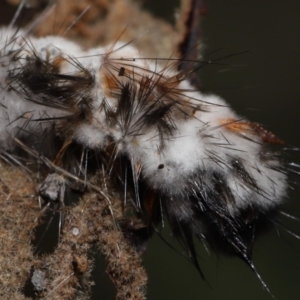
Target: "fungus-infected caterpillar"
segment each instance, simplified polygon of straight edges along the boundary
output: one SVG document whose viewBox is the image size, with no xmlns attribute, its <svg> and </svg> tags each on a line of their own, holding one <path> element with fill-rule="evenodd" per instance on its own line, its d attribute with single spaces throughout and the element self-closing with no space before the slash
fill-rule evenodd
<svg viewBox="0 0 300 300">
<path fill-rule="evenodd" d="M 128 204 L 142 224 L 139 228 L 131 228 L 124 214 L 123 231 L 139 252 L 146 245 L 138 241 L 158 230 L 162 220 L 168 221 L 173 232 L 200 273 L 204 278 L 194 245 L 194 239 L 198 238 L 211 249 L 238 257 L 245 261 L 256 274 L 264 288 L 268 289 L 255 268 L 252 259 L 252 247 L 260 228 L 277 222 L 275 211 L 283 203 L 288 187 L 287 168 L 279 150 L 273 150 L 273 145 L 281 147 L 282 141 L 259 124 L 249 121 L 235 113 L 221 97 L 200 92 L 189 82 L 195 68 L 178 69 L 178 59 L 145 57 L 132 43 L 114 42 L 104 47 L 96 47 L 85 50 L 77 44 L 59 36 L 36 38 L 25 31 L 3 27 L 1 46 L 1 123 L 0 133 L 2 157 L 41 174 L 39 192 L 48 207 L 54 202 L 55 208 L 63 213 L 65 188 L 71 188 L 76 180 L 80 183 L 82 192 L 91 191 L 96 185 L 103 194 L 107 184 L 113 191 L 114 197 L 123 202 L 124 210 Z M 26 159 L 28 155 L 40 161 L 40 165 L 27 167 Z M 77 253 L 73 258 L 75 276 L 79 259 Z M 108 214 L 113 205 L 111 194 L 108 200 Z M 92 217 L 104 218 L 103 214 Z M 45 172 L 43 164 L 50 169 Z M 62 228 L 62 242 L 65 235 Z M 194 60 L 195 67 L 200 63 Z M 141 230 L 144 236 L 138 235 Z"/>
</svg>

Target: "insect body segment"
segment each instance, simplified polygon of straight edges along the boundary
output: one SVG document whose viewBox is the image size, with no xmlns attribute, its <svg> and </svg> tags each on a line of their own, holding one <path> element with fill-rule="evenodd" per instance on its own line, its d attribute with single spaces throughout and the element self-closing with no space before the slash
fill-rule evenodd
<svg viewBox="0 0 300 300">
<path fill-rule="evenodd" d="M 158 215 L 167 217 L 176 236 L 183 241 L 191 257 L 196 260 L 193 242 L 194 235 L 203 241 L 207 241 L 212 247 L 241 257 L 251 266 L 251 249 L 256 224 L 262 216 L 266 216 L 282 202 L 286 192 L 286 176 L 279 157 L 268 149 L 267 143 L 280 140 L 256 124 L 245 121 L 234 113 L 224 100 L 217 96 L 204 94 L 196 90 L 175 67 L 173 62 L 144 58 L 133 46 L 119 42 L 106 48 L 101 47 L 84 51 L 78 45 L 58 37 L 37 38 L 24 36 L 21 31 L 16 34 L 2 28 L 0 79 L 1 84 L 0 135 L 2 151 L 14 151 L 13 138 L 23 139 L 29 147 L 41 150 L 44 156 L 56 158 L 59 154 L 61 160 L 67 159 L 64 151 L 50 153 L 42 137 L 51 132 L 54 140 L 58 138 L 66 148 L 72 145 L 97 152 L 108 173 L 123 186 L 127 184 L 123 171 L 119 164 L 119 160 L 125 160 L 129 166 L 132 189 L 128 188 L 128 192 L 135 200 L 136 207 L 145 215 Z M 156 226 L 161 217 L 154 222 L 150 216 L 149 226 Z M 151 205 L 158 201 L 162 205 Z"/>
</svg>

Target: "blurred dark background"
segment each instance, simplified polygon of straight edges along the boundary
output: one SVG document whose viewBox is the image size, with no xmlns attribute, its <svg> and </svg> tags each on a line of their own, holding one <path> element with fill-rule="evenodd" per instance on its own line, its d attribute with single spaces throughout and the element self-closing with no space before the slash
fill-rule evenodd
<svg viewBox="0 0 300 300">
<path fill-rule="evenodd" d="M 204 54 L 206 61 L 231 56 L 218 61 L 219 65 L 209 65 L 200 70 L 200 74 L 203 90 L 221 95 L 240 115 L 262 124 L 286 142 L 289 148 L 300 146 L 300 83 L 300 1 L 290 0 L 239 1 L 235 0 L 209 0 L 207 5 L 208 13 L 202 23 Z M 244 263 L 236 259 L 209 254 L 199 245 L 199 263 L 207 278 L 207 282 L 203 282 L 194 267 L 178 253 L 169 248 L 160 238 L 156 237 L 151 240 L 148 251 L 144 256 L 146 267 L 149 275 L 148 300 L 168 299 L 177 300 L 228 300 L 269 300 L 273 297 L 264 290 L 261 283 Z M 279 228 L 260 238 L 254 248 L 254 261 L 257 269 L 277 300 L 300 300 L 300 240 Z M 145 7 L 161 18 L 174 22 L 175 11 L 179 6 L 179 1 L 169 0 L 145 0 Z M 93 299 L 114 299 L 113 287 L 106 276 L 104 262 L 98 257 L 98 264 L 104 266 L 95 272 L 96 284 Z M 300 187 L 289 193 L 289 202 L 283 207 L 284 211 L 300 218 Z M 283 218 L 284 223 L 288 229 L 300 234 L 300 221 Z M 0 0 L 0 11 L 1 23 L 5 22 L 4 17 L 11 18 L 6 5 Z M 300 151 L 288 151 L 289 160 L 300 164 Z M 172 241 L 169 230 L 165 227 L 164 236 Z M 248 50 L 245 54 L 230 55 Z M 291 179 L 300 182 L 300 177 Z M 178 251 L 181 252 L 181 247 L 177 246 Z"/>
</svg>

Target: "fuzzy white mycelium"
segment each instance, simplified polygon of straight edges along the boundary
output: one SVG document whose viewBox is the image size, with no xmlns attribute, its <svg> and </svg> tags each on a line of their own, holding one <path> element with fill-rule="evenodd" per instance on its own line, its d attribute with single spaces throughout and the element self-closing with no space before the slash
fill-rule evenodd
<svg viewBox="0 0 300 300">
<path fill-rule="evenodd" d="M 1 152 L 14 153 L 14 139 L 17 138 L 38 151 L 41 146 L 43 155 L 47 156 L 49 137 L 58 138 L 65 144 L 74 143 L 84 148 L 108 154 L 107 169 L 111 170 L 118 158 L 126 158 L 130 166 L 137 209 L 144 209 L 143 194 L 153 191 L 176 234 L 186 242 L 191 234 L 209 242 L 213 247 L 217 244 L 225 248 L 225 252 L 234 253 L 243 258 L 253 268 L 250 251 L 253 232 L 253 225 L 260 216 L 265 216 L 283 202 L 287 187 L 286 175 L 276 152 L 271 151 L 268 144 L 281 142 L 276 137 L 256 123 L 251 123 L 235 114 L 225 101 L 216 95 L 208 95 L 197 91 L 181 73 L 177 71 L 173 62 L 153 59 L 144 59 L 141 53 L 131 45 L 118 42 L 105 48 L 101 47 L 84 51 L 78 45 L 63 38 L 53 36 L 42 38 L 29 37 L 23 32 L 2 28 L 0 44 L 0 128 Z M 188 247 L 193 250 L 192 242 Z M 146 192 L 141 193 L 142 186 Z"/>
</svg>

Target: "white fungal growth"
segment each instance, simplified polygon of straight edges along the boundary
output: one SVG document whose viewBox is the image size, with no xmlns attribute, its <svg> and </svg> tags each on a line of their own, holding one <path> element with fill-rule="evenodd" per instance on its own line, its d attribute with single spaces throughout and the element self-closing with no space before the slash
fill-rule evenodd
<svg viewBox="0 0 300 300">
<path fill-rule="evenodd" d="M 31 280 L 32 283 L 36 291 L 41 292 L 45 287 L 45 272 L 42 271 L 37 269 L 38 270 L 34 270 L 33 273 Z"/>
<path fill-rule="evenodd" d="M 78 228 L 76 227 L 75 226 L 72 230 L 72 234 L 75 236 L 77 236 L 79 233 L 80 232 Z"/>
<path fill-rule="evenodd" d="M 42 135 L 52 126 L 57 126 L 56 134 L 66 133 L 65 138 L 76 141 L 84 147 L 94 149 L 103 149 L 113 141 L 117 155 L 126 155 L 131 162 L 133 169 L 139 165 L 141 169 L 140 175 L 152 188 L 169 197 L 181 197 L 193 194 L 196 186 L 203 195 L 214 191 L 216 181 L 228 188 L 226 208 L 230 214 L 239 214 L 240 210 L 253 206 L 257 206 L 264 210 L 269 210 L 282 202 L 286 188 L 286 177 L 277 158 L 265 150 L 264 135 L 270 135 L 272 140 L 277 140 L 272 134 L 267 132 L 256 124 L 248 122 L 235 114 L 224 100 L 214 95 L 206 95 L 196 91 L 183 76 L 176 71 L 170 63 L 163 64 L 159 61 L 144 59 L 136 49 L 129 45 L 119 43 L 105 48 L 101 47 L 84 51 L 76 44 L 60 37 L 37 38 L 25 36 L 22 31 L 16 32 L 2 27 L 1 34 L 0 80 L 1 85 L 0 136 L 2 150 L 13 150 L 13 137 L 27 138 Z"/>
<path fill-rule="evenodd" d="M 119 42 L 108 46 L 91 49 L 86 51 L 76 44 L 59 37 L 34 38 L 23 33 L 3 28 L 0 43 L 0 154 L 2 158 L 18 161 L 21 153 L 30 149 L 45 161 L 51 161 L 72 178 L 79 178 L 86 188 L 87 181 L 98 171 L 96 175 L 103 174 L 103 181 L 109 180 L 111 186 L 126 199 L 128 193 L 146 225 L 149 237 L 162 218 L 167 218 L 175 235 L 182 243 L 201 274 L 193 242 L 195 236 L 223 252 L 236 255 L 243 259 L 257 275 L 263 285 L 267 288 L 256 271 L 251 258 L 252 246 L 260 220 L 269 220 L 269 216 L 283 201 L 287 187 L 285 170 L 278 153 L 271 150 L 269 144 L 283 143 L 271 133 L 265 130 L 258 124 L 247 121 L 234 113 L 224 100 L 217 96 L 204 94 L 196 90 L 189 82 L 187 77 L 177 70 L 174 60 L 145 59 L 139 51 L 130 45 Z M 65 188 L 69 184 L 61 174 L 49 174 L 38 193 L 46 200 L 64 205 Z"/>
</svg>

